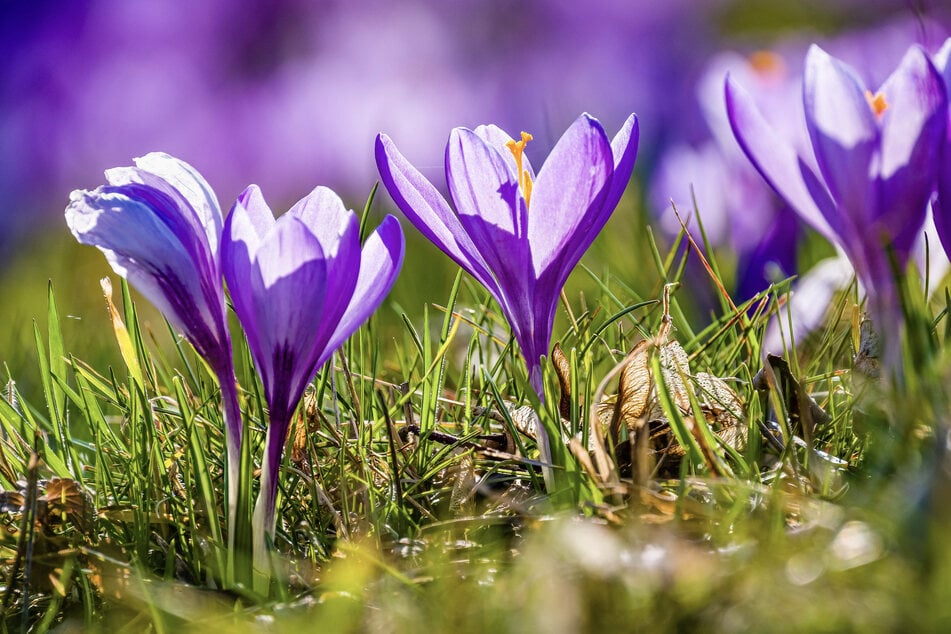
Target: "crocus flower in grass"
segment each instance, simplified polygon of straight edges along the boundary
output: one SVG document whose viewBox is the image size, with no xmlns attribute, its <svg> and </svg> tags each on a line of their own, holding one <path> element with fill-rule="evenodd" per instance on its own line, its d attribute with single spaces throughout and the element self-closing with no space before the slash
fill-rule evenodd
<svg viewBox="0 0 951 634">
<path fill-rule="evenodd" d="M 105 174 L 108 184 L 92 191 L 78 190 L 73 192 L 66 213 L 67 223 L 78 242 L 99 247 L 116 273 L 124 277 L 162 312 L 176 329 L 180 330 L 217 376 L 222 392 L 229 464 L 229 520 L 234 520 L 242 429 L 218 253 L 222 224 L 222 214 L 215 194 L 203 177 L 191 165 L 163 153 L 151 153 L 135 160 L 135 167 L 110 168 Z"/>
<path fill-rule="evenodd" d="M 940 144 L 945 135 L 948 101 L 940 75 L 922 49 L 913 46 L 878 90 L 868 90 L 852 69 L 814 45 L 806 55 L 803 90 L 806 130 L 810 144 L 798 150 L 776 133 L 756 107 L 750 95 L 729 77 L 726 81 L 726 98 L 731 127 L 745 153 L 769 183 L 809 225 L 842 248 L 869 296 L 869 310 L 883 332 L 894 333 L 902 321 L 890 257 L 904 270 L 912 248 L 921 231 L 930 198 L 935 188 Z M 897 361 L 897 346 L 885 351 L 886 363 Z M 895 343 L 896 336 L 885 340 Z"/>
<path fill-rule="evenodd" d="M 522 350 L 532 388 L 543 399 L 541 357 L 547 354 L 559 294 L 568 276 L 611 215 L 630 178 L 636 155 L 638 136 L 637 118 L 631 114 L 612 143 L 597 120 L 583 113 L 557 143 L 537 176 L 524 152 L 531 135 L 523 132 L 518 142 L 494 125 L 452 129 L 446 151 L 444 168 L 455 213 L 442 195 L 397 149 L 392 140 L 383 133 L 376 138 L 376 160 L 384 185 L 405 215 L 426 236 L 485 287 L 499 303 Z"/>
<path fill-rule="evenodd" d="M 544 399 L 541 357 L 548 353 L 558 298 L 566 279 L 613 212 L 629 180 L 636 157 L 638 134 L 637 118 L 631 114 L 612 143 L 597 120 L 583 113 L 558 141 L 537 176 L 524 152 L 531 135 L 523 132 L 518 142 L 494 125 L 452 129 L 446 151 L 446 177 L 455 212 L 435 187 L 399 152 L 386 134 L 377 136 L 376 159 L 383 182 L 402 211 L 425 236 L 486 287 L 499 304 L 508 321 L 527 365 L 529 382 L 540 399 Z M 546 484 L 552 486 L 551 454 L 546 432 L 539 426 L 539 450 Z"/>
<path fill-rule="evenodd" d="M 273 535 L 278 471 L 291 419 L 304 390 L 320 365 L 376 310 L 398 275 L 404 252 L 404 239 L 398 220 L 388 215 L 360 249 L 358 218 L 333 191 L 319 186 L 276 221 L 257 186 L 251 186 L 238 198 L 225 224 L 222 248 L 222 266 L 237 316 L 244 327 L 251 353 L 262 382 L 269 416 L 260 492 L 254 513 L 255 559 L 260 565 L 265 533 Z"/>
</svg>

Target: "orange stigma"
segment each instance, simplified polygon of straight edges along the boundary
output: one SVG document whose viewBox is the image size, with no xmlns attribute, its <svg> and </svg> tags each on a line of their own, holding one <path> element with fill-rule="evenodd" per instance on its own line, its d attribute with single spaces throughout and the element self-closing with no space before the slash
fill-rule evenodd
<svg viewBox="0 0 951 634">
<path fill-rule="evenodd" d="M 865 96 L 872 110 L 878 118 L 881 118 L 888 107 L 888 104 L 883 93 L 880 91 L 874 94 L 869 90 L 865 90 Z"/>
<path fill-rule="evenodd" d="M 762 76 L 782 76 L 785 72 L 785 65 L 781 56 L 773 52 L 765 50 L 760 50 L 752 53 L 748 58 L 749 64 L 756 73 Z"/>
<path fill-rule="evenodd" d="M 527 208 L 529 206 L 532 189 L 533 184 L 528 170 L 523 169 L 523 155 L 526 144 L 533 139 L 532 134 L 522 131 L 520 141 L 510 140 L 506 143 L 506 147 L 510 150 L 515 160 L 518 177 L 518 185 L 523 194 Z"/>
</svg>

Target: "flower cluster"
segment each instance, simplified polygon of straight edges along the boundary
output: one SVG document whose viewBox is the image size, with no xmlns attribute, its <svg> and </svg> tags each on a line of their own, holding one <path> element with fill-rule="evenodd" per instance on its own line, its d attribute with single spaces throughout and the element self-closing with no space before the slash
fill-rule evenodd
<svg viewBox="0 0 951 634">
<path fill-rule="evenodd" d="M 243 447 L 241 417 L 224 293 L 225 282 L 263 387 L 269 418 L 258 501 L 254 511 L 255 559 L 260 562 L 266 552 L 264 538 L 274 532 L 278 475 L 289 427 L 307 384 L 349 336 L 376 310 L 394 283 L 404 258 L 404 238 L 398 221 L 389 215 L 361 245 L 359 220 L 332 190 L 319 186 L 277 220 L 256 185 L 244 190 L 224 221 L 214 191 L 192 167 L 165 154 L 149 154 L 131 167 L 108 170 L 107 184 L 93 191 L 75 191 L 65 216 L 77 240 L 100 248 L 112 266 L 166 314 L 205 360 L 220 382 L 228 444 L 229 477 L 233 482 Z M 746 157 L 797 216 L 831 241 L 846 255 L 868 294 L 872 315 L 886 328 L 899 326 L 895 272 L 905 268 L 934 197 L 936 224 L 946 247 L 951 243 L 951 130 L 948 125 L 951 39 L 933 60 L 922 48 L 912 47 L 880 88 L 870 91 L 852 69 L 815 45 L 807 53 L 802 84 L 804 130 L 776 129 L 759 110 L 768 100 L 750 95 L 732 75 L 725 79 L 725 111 L 713 118 L 725 119 Z M 526 151 L 532 136 L 524 131 L 516 140 L 494 125 L 452 129 L 444 156 L 449 200 L 382 133 L 376 138 L 375 159 L 384 185 L 404 215 L 425 236 L 488 290 L 506 317 L 523 356 L 531 389 L 544 401 L 543 359 L 549 352 L 558 300 L 567 278 L 611 216 L 630 179 L 638 150 L 639 120 L 631 114 L 611 140 L 597 120 L 584 113 L 567 129 L 537 173 Z M 739 155 L 721 137 L 717 143 L 731 165 Z M 545 468 L 550 467 L 545 433 L 538 434 Z M 229 510 L 234 514 L 236 492 L 229 484 Z"/>
<path fill-rule="evenodd" d="M 803 78 L 804 130 L 801 135 L 802 143 L 794 144 L 778 132 L 756 107 L 753 97 L 731 77 L 726 78 L 725 93 L 730 124 L 742 149 L 765 179 L 805 222 L 840 248 L 849 260 L 869 297 L 869 310 L 881 329 L 896 333 L 902 321 L 894 273 L 904 270 L 925 222 L 928 206 L 938 185 L 939 159 L 947 142 L 948 98 L 944 82 L 927 53 L 917 46 L 909 49 L 896 69 L 877 90 L 869 90 L 854 70 L 813 44 L 807 53 Z M 897 360 L 896 337 L 884 352 L 889 361 Z"/>
<path fill-rule="evenodd" d="M 75 191 L 66 212 L 67 222 L 78 241 L 99 247 L 115 271 L 123 276 L 168 316 L 218 377 L 223 397 L 228 451 L 229 537 L 234 545 L 242 428 L 222 279 L 226 281 L 262 382 L 270 416 L 260 492 L 254 515 L 255 561 L 264 562 L 264 536 L 273 533 L 277 477 L 289 424 L 305 387 L 321 364 L 374 312 L 392 286 L 403 260 L 403 234 L 396 219 L 388 216 L 361 248 L 358 219 L 331 190 L 319 187 L 276 221 L 255 185 L 241 194 L 224 224 L 216 197 L 207 183 L 189 164 L 156 152 L 136 161 L 136 167 L 111 169 L 106 174 L 108 184 L 93 191 Z"/>
<path fill-rule="evenodd" d="M 307 383 L 340 345 L 377 309 L 397 277 L 405 251 L 401 225 L 389 215 L 361 246 L 358 219 L 332 190 L 319 186 L 276 221 L 257 186 L 250 186 L 238 197 L 224 223 L 215 193 L 190 165 L 161 153 L 137 159 L 137 167 L 109 170 L 108 184 L 95 190 L 74 192 L 65 217 L 78 241 L 99 247 L 113 267 L 167 315 L 217 375 L 224 399 L 228 441 L 229 480 L 236 483 L 242 445 L 241 421 L 222 282 L 226 283 L 262 383 L 269 417 L 259 496 L 253 513 L 254 559 L 260 570 L 266 563 L 265 536 L 273 536 L 278 475 L 289 427 Z M 532 388 L 543 398 L 541 360 L 548 352 L 558 296 L 566 278 L 607 221 L 627 185 L 635 159 L 638 135 L 637 120 L 632 114 L 612 143 L 596 120 L 583 114 L 561 139 L 537 177 L 524 151 L 530 134 L 516 142 L 495 126 L 453 130 L 447 155 L 450 192 L 460 215 L 454 215 L 441 195 L 398 152 L 386 136 L 379 136 L 376 156 L 386 186 L 415 225 L 491 291 L 508 318 L 525 357 Z M 235 513 L 237 491 L 229 485 L 229 510 Z"/>
</svg>

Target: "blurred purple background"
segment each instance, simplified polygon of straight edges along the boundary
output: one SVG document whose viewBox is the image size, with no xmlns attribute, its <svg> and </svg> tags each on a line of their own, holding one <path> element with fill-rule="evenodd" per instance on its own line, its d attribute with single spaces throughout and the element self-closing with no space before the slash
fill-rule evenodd
<svg viewBox="0 0 951 634">
<path fill-rule="evenodd" d="M 23 389 L 38 393 L 32 323 L 45 321 L 47 279 L 52 281 L 71 351 L 97 368 L 117 362 L 115 343 L 101 328 L 108 327 L 97 280 L 110 270 L 99 252 L 75 243 L 62 217 L 72 189 L 91 189 L 103 183 L 103 171 L 153 151 L 165 151 L 193 164 L 213 184 L 225 212 L 247 184 L 258 183 L 274 210 L 284 210 L 318 184 L 332 187 L 359 210 L 377 179 L 373 158 L 374 135 L 385 130 L 406 156 L 436 183 L 443 183 L 443 152 L 451 127 L 494 122 L 515 135 L 522 129 L 535 135 L 526 152 L 538 166 L 556 139 L 583 110 L 592 113 L 612 135 L 632 111 L 640 116 L 641 140 L 634 184 L 590 257 L 644 294 L 657 284 L 645 262 L 648 247 L 643 220 L 649 219 L 660 242 L 679 229 L 668 210 L 670 198 L 692 216 L 691 187 L 734 298 L 740 300 L 819 258 L 794 262 L 817 241 L 796 245 L 802 230 L 745 162 L 723 124 L 722 75 L 726 69 L 748 73 L 749 82 L 775 81 L 776 92 L 763 91 L 770 117 L 785 117 L 802 107 L 796 89 L 806 43 L 816 39 L 878 83 L 912 41 L 936 49 L 947 33 L 949 0 L 410 0 L 404 2 L 309 0 L 69 0 L 3 0 L 0 4 L 0 193 L 0 367 L 9 367 Z M 455 271 L 414 231 L 406 232 L 411 247 L 392 297 L 391 317 L 443 299 Z M 696 324 L 706 323 L 715 300 L 709 278 L 697 266 L 678 301 L 693 302 Z M 140 315 L 155 333 L 165 331 L 159 316 L 142 304 Z M 781 60 L 772 79 L 761 52 Z M 393 211 L 382 191 L 376 209 Z M 582 272 L 573 283 L 590 282 Z"/>
<path fill-rule="evenodd" d="M 583 110 L 597 116 L 612 134 L 630 111 L 640 116 L 642 135 L 638 172 L 645 179 L 668 150 L 685 154 L 723 136 L 704 114 L 708 98 L 696 87 L 719 51 L 734 49 L 747 53 L 781 40 L 803 43 L 851 28 L 866 30 L 898 22 L 902 35 L 893 39 L 878 36 L 855 61 L 877 73 L 879 56 L 892 65 L 910 37 L 938 44 L 945 34 L 936 4 L 897 1 L 769 2 L 714 0 L 553 0 L 361 2 L 285 0 L 170 2 L 116 0 L 4 2 L 0 7 L 0 40 L 4 58 L 0 108 L 0 186 L 5 198 L 0 213 L 0 255 L 5 256 L 27 233 L 45 225 L 65 233 L 62 215 L 70 190 L 100 185 L 102 171 L 157 149 L 171 153 L 195 165 L 215 187 L 225 212 L 245 185 L 257 182 L 279 210 L 319 184 L 329 185 L 358 207 L 376 180 L 371 151 L 375 133 L 386 130 L 409 158 L 441 183 L 442 152 L 451 127 L 494 122 L 513 133 L 525 129 L 536 136 L 529 153 L 542 157 L 568 124 Z M 650 205 L 656 214 L 704 175 L 668 165 L 667 186 L 653 188 Z M 795 44 L 786 44 L 793 65 L 801 64 Z M 733 210 L 710 212 L 726 218 Z"/>
</svg>

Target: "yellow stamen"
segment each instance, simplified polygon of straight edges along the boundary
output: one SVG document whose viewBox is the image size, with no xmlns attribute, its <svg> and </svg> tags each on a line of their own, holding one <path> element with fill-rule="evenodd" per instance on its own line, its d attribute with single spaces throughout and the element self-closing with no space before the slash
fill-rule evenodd
<svg viewBox="0 0 951 634">
<path fill-rule="evenodd" d="M 748 59 L 750 65 L 755 72 L 762 76 L 780 76 L 785 73 L 785 64 L 781 56 L 771 51 L 763 50 L 752 52 Z"/>
<path fill-rule="evenodd" d="M 880 91 L 874 94 L 869 90 L 865 90 L 865 95 L 870 107 L 878 118 L 881 118 L 888 107 L 887 101 L 883 93 Z"/>
<path fill-rule="evenodd" d="M 506 143 L 506 147 L 511 151 L 515 160 L 518 177 L 518 184 L 521 191 L 527 207 L 529 206 L 532 189 L 533 184 L 528 170 L 523 169 L 523 155 L 526 144 L 533 139 L 532 134 L 522 131 L 520 141 L 510 140 Z"/>
</svg>

